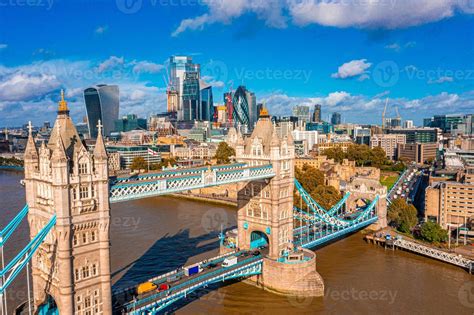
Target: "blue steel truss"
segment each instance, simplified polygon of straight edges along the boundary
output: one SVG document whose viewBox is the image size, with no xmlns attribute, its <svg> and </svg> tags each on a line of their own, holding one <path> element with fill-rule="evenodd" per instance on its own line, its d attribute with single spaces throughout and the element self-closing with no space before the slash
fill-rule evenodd
<svg viewBox="0 0 474 315">
<path fill-rule="evenodd" d="M 2 246 L 5 244 L 12 234 L 16 229 L 27 214 L 29 210 L 29 209 L 28 205 L 25 205 L 23 209 L 12 219 L 4 229 L 0 231 L 0 246 Z"/>
<path fill-rule="evenodd" d="M 228 280 L 248 277 L 261 274 L 263 261 L 261 256 L 259 255 L 244 260 L 229 268 L 222 268 L 190 279 L 167 290 L 152 295 L 143 299 L 132 302 L 125 305 L 126 314 L 140 315 L 145 314 L 155 314 L 177 301 L 184 298 L 191 293 L 199 289 L 210 285 Z"/>
<path fill-rule="evenodd" d="M 56 216 L 55 214 L 40 232 L 30 241 L 26 247 L 22 249 L 18 255 L 14 257 L 10 263 L 2 270 L 0 272 L 0 278 L 5 277 L 5 281 L 0 288 L 0 294 L 2 294 L 27 264 L 31 259 L 34 253 L 45 239 L 47 235 L 51 230 L 54 226 L 56 222 Z"/>
<path fill-rule="evenodd" d="M 303 199 L 309 208 L 308 212 L 296 207 L 294 209 L 294 218 L 300 222 L 300 227 L 294 229 L 294 245 L 306 248 L 314 247 L 325 243 L 374 223 L 378 219 L 375 206 L 379 199 L 378 194 L 375 198 L 365 209 L 361 209 L 351 214 L 335 213 L 341 209 L 343 205 L 347 200 L 348 194 L 337 203 L 330 211 L 326 212 L 322 210 L 308 193 L 304 189 L 299 182 L 295 180 L 295 186 Z M 345 214 L 348 218 L 344 218 Z"/>
<path fill-rule="evenodd" d="M 156 196 L 162 195 L 195 189 L 232 183 L 244 181 L 250 181 L 271 178 L 275 176 L 273 169 L 271 164 L 255 166 L 247 166 L 244 164 L 234 164 L 230 165 L 211 168 L 187 169 L 172 172 L 154 173 L 136 178 L 134 177 L 117 179 L 110 187 L 110 202 L 113 203 Z"/>
</svg>

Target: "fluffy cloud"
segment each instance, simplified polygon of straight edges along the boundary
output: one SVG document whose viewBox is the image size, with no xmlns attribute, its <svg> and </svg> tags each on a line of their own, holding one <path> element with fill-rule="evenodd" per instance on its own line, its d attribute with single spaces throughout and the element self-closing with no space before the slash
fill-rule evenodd
<svg viewBox="0 0 474 315">
<path fill-rule="evenodd" d="M 108 70 L 111 70 L 124 65 L 124 58 L 122 57 L 111 56 L 106 60 L 99 64 L 98 69 L 99 74 Z"/>
<path fill-rule="evenodd" d="M 187 30 L 199 30 L 210 24 L 217 23 L 222 23 L 226 24 L 245 13 L 253 13 L 257 15 L 257 17 L 265 21 L 268 26 L 280 28 L 286 27 L 286 19 L 283 15 L 282 1 L 278 0 L 203 0 L 202 3 L 208 7 L 209 11 L 210 12 L 196 17 L 183 20 L 177 28 L 172 34 L 172 36 L 177 36 L 181 33 Z"/>
<path fill-rule="evenodd" d="M 95 33 L 99 35 L 101 35 L 107 32 L 108 30 L 108 26 L 106 25 L 102 26 L 100 26 L 95 29 Z"/>
<path fill-rule="evenodd" d="M 202 0 L 203 4 L 208 7 L 208 12 L 196 17 L 183 20 L 171 36 L 176 36 L 187 30 L 199 30 L 210 24 L 217 23 L 227 24 L 234 19 L 246 13 L 256 14 L 258 18 L 265 20 L 267 25 L 281 28 L 287 26 L 287 20 L 291 19 L 294 24 L 302 26 L 313 24 L 343 28 L 348 27 L 396 29 L 409 27 L 437 21 L 454 16 L 458 12 L 469 14 L 474 13 L 474 8 L 469 0 L 399 0 L 395 1 L 386 0 L 351 1 L 329 0 L 224 0 Z"/>
<path fill-rule="evenodd" d="M 161 71 L 165 67 L 162 65 L 147 61 L 141 61 L 137 62 L 135 61 L 131 63 L 133 66 L 133 72 L 138 74 L 143 73 L 157 73 Z"/>
<path fill-rule="evenodd" d="M 319 97 L 303 97 L 289 96 L 285 93 L 279 92 L 264 96 L 262 101 L 264 101 L 269 109 L 272 115 L 289 115 L 294 105 L 305 105 L 312 106 L 315 104 L 321 104 L 323 109 L 323 118 L 336 111 L 341 112 L 348 122 L 365 123 L 380 123 L 383 110 L 388 92 L 382 93 L 373 97 L 369 97 L 364 95 L 353 95 L 344 91 L 338 91 Z M 388 115 L 395 115 L 393 107 L 398 106 L 403 119 L 412 119 L 421 124 L 420 112 L 425 112 L 427 117 L 436 114 L 443 114 L 471 112 L 474 107 L 474 91 L 470 91 L 459 95 L 445 92 L 435 95 L 431 95 L 417 99 L 395 98 L 389 99 L 388 106 L 389 110 Z"/>
<path fill-rule="evenodd" d="M 64 88 L 73 119 L 80 121 L 85 114 L 85 109 L 83 97 L 83 89 L 91 85 L 100 83 L 117 84 L 120 89 L 120 114 L 134 113 L 143 116 L 163 111 L 166 107 L 166 97 L 165 88 L 158 88 L 147 81 L 141 80 L 133 71 L 134 66 L 141 63 L 141 61 L 132 61 L 128 62 L 123 58 L 111 57 L 104 62 L 82 61 L 72 61 L 57 59 L 45 61 L 14 67 L 8 67 L 0 65 L 0 125 L 18 126 L 30 119 L 35 123 L 39 124 L 46 120 L 54 120 L 59 98 L 59 89 Z M 114 69 L 115 71 L 106 71 L 106 69 Z"/>
<path fill-rule="evenodd" d="M 454 81 L 453 77 L 446 76 L 442 76 L 435 80 L 429 80 L 428 83 L 431 84 L 440 84 L 448 82 L 452 82 Z"/>
<path fill-rule="evenodd" d="M 337 72 L 330 75 L 334 78 L 343 79 L 350 78 L 361 75 L 365 74 L 367 69 L 373 64 L 369 63 L 368 63 L 366 59 L 362 59 L 358 60 L 353 60 L 349 62 L 345 63 L 339 67 Z M 363 80 L 367 79 L 366 75 L 362 80 Z"/>
</svg>

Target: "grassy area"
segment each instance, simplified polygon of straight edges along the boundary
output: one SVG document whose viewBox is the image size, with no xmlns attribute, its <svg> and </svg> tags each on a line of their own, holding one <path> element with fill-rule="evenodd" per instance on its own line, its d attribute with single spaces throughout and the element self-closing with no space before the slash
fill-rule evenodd
<svg viewBox="0 0 474 315">
<path fill-rule="evenodd" d="M 380 180 L 381 184 L 387 187 L 387 189 L 389 189 L 394 185 L 397 180 L 399 176 L 399 173 L 395 172 L 381 172 Z"/>
</svg>

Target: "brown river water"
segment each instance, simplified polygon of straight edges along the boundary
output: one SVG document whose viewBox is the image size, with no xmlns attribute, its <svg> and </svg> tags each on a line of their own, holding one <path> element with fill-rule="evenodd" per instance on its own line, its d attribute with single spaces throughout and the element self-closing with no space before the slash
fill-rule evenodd
<svg viewBox="0 0 474 315">
<path fill-rule="evenodd" d="M 360 232 L 316 250 L 318 271 L 324 279 L 326 290 L 324 297 L 303 299 L 290 298 L 273 294 L 244 283 L 236 282 L 198 292 L 168 311 L 177 314 L 395 314 L 474 314 L 474 278 L 460 268 L 402 251 L 393 251 L 365 243 Z M 183 265 L 218 255 L 218 234 L 221 228 L 233 228 L 236 224 L 236 210 L 232 207 L 165 197 L 159 197 L 112 205 L 111 244 L 111 258 L 114 288 L 127 287 Z M 23 174 L 15 172 L 0 171 L 0 228 L 4 227 L 25 204 L 24 189 L 19 183 Z M 17 304 L 27 298 L 26 275 L 24 271 L 7 291 L 9 313 Z M 24 221 L 5 247 L 5 256 L 8 262 L 28 241 L 28 225 Z"/>
</svg>

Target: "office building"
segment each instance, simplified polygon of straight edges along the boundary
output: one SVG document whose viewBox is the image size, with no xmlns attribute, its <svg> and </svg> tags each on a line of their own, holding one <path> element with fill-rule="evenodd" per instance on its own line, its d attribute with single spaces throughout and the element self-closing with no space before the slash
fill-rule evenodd
<svg viewBox="0 0 474 315">
<path fill-rule="evenodd" d="M 414 123 L 413 120 L 405 120 L 403 124 L 403 127 L 407 129 L 408 128 L 412 128 L 414 127 Z"/>
<path fill-rule="evenodd" d="M 423 164 L 427 162 L 433 161 L 437 157 L 438 145 L 437 143 L 408 143 L 404 144 L 398 144 L 398 159 L 402 160 L 406 162 L 414 162 L 418 164 Z"/>
<path fill-rule="evenodd" d="M 452 134 L 455 135 L 471 136 L 473 135 L 474 125 L 474 121 L 472 113 L 467 115 L 464 115 L 461 122 L 457 124 L 456 128 L 452 129 Z"/>
<path fill-rule="evenodd" d="M 152 147 L 151 149 L 156 152 L 154 155 L 148 154 L 148 146 L 140 145 L 112 145 L 106 147 L 107 152 L 114 153 L 118 153 L 120 157 L 120 165 L 122 169 L 129 169 L 132 163 L 134 158 L 138 157 L 142 157 L 147 163 L 151 164 L 160 163 L 161 161 L 161 155 L 157 150 Z"/>
<path fill-rule="evenodd" d="M 387 131 L 390 134 L 402 134 L 406 135 L 406 143 L 412 143 L 410 144 L 419 143 L 432 143 L 438 141 L 438 133 L 437 129 L 433 128 L 413 128 L 411 129 L 391 129 Z"/>
<path fill-rule="evenodd" d="M 318 143 L 318 132 L 316 131 L 296 130 L 292 130 L 292 135 L 294 140 L 300 140 L 306 142 L 306 146 L 308 150 L 308 151 L 312 150 L 314 145 Z M 303 152 L 306 154 L 309 152 Z"/>
<path fill-rule="evenodd" d="M 298 121 L 301 122 L 309 122 L 311 119 L 310 111 L 310 107 L 305 105 L 298 105 L 293 107 L 293 116 L 298 118 Z"/>
<path fill-rule="evenodd" d="M 200 100 L 201 93 L 200 88 L 199 72 L 186 72 L 183 84 L 182 97 L 182 107 L 180 112 L 178 112 L 178 117 L 182 118 L 177 120 L 188 121 L 192 121 L 199 118 Z"/>
<path fill-rule="evenodd" d="M 206 121 L 217 121 L 217 115 L 215 118 L 215 110 L 213 101 L 212 86 L 208 84 L 201 80 L 200 83 L 200 104 L 198 114 L 198 119 Z"/>
<path fill-rule="evenodd" d="M 114 125 L 115 125 L 114 130 L 116 132 L 126 132 L 134 130 L 146 130 L 147 128 L 147 120 L 143 118 L 138 118 L 137 115 L 133 114 L 128 114 L 130 115 L 123 116 L 121 119 L 115 120 Z"/>
<path fill-rule="evenodd" d="M 320 122 L 322 121 L 321 116 L 321 106 L 320 104 L 316 104 L 315 106 L 314 104 L 314 109 L 312 122 Z"/>
<path fill-rule="evenodd" d="M 185 120 L 184 99 L 183 100 L 184 92 L 184 87 L 186 78 L 188 73 L 194 73 L 188 77 L 191 80 L 199 79 L 200 75 L 200 64 L 193 64 L 192 57 L 186 56 L 171 56 L 169 61 L 170 73 L 170 81 L 168 89 L 170 91 L 173 93 L 172 97 L 175 97 L 174 93 L 177 93 L 178 100 L 177 104 L 174 103 L 176 99 L 171 99 L 170 109 L 177 109 L 177 116 L 178 120 Z M 193 105 L 189 98 L 189 93 L 187 96 L 187 106 L 188 111 L 186 113 L 187 117 L 189 117 L 191 108 Z"/>
<path fill-rule="evenodd" d="M 461 115 L 436 115 L 431 118 L 424 119 L 424 127 L 440 128 L 441 129 L 443 133 L 450 133 L 454 130 L 457 129 L 458 124 L 461 124 L 463 121 L 463 116 Z"/>
<path fill-rule="evenodd" d="M 334 112 L 331 117 L 331 124 L 336 125 L 342 124 L 341 123 L 341 114 L 337 112 Z"/>
<path fill-rule="evenodd" d="M 370 147 L 373 148 L 377 147 L 381 147 L 386 153 L 387 158 L 393 160 L 397 160 L 397 149 L 399 144 L 406 144 L 406 134 L 376 134 L 371 137 L 370 142 Z"/>
<path fill-rule="evenodd" d="M 84 99 L 86 107 L 89 134 L 92 139 L 96 139 L 98 130 L 97 126 L 100 119 L 103 126 L 103 131 L 105 136 L 109 136 L 114 128 L 114 121 L 118 119 L 119 115 L 119 89 L 117 85 L 109 85 L 101 84 L 84 89 Z"/>
<path fill-rule="evenodd" d="M 245 86 L 239 86 L 232 96 L 232 119 L 234 126 L 241 125 L 246 126 L 250 131 L 253 127 L 257 120 L 258 115 L 257 110 L 256 97 L 254 93 L 247 90 Z M 227 94 L 227 98 L 230 96 Z"/>
<path fill-rule="evenodd" d="M 333 125 L 326 122 L 309 122 L 311 123 L 307 123 L 305 127 L 307 131 L 318 131 L 319 133 L 326 134 L 333 133 L 334 131 L 334 127 Z"/>
</svg>

